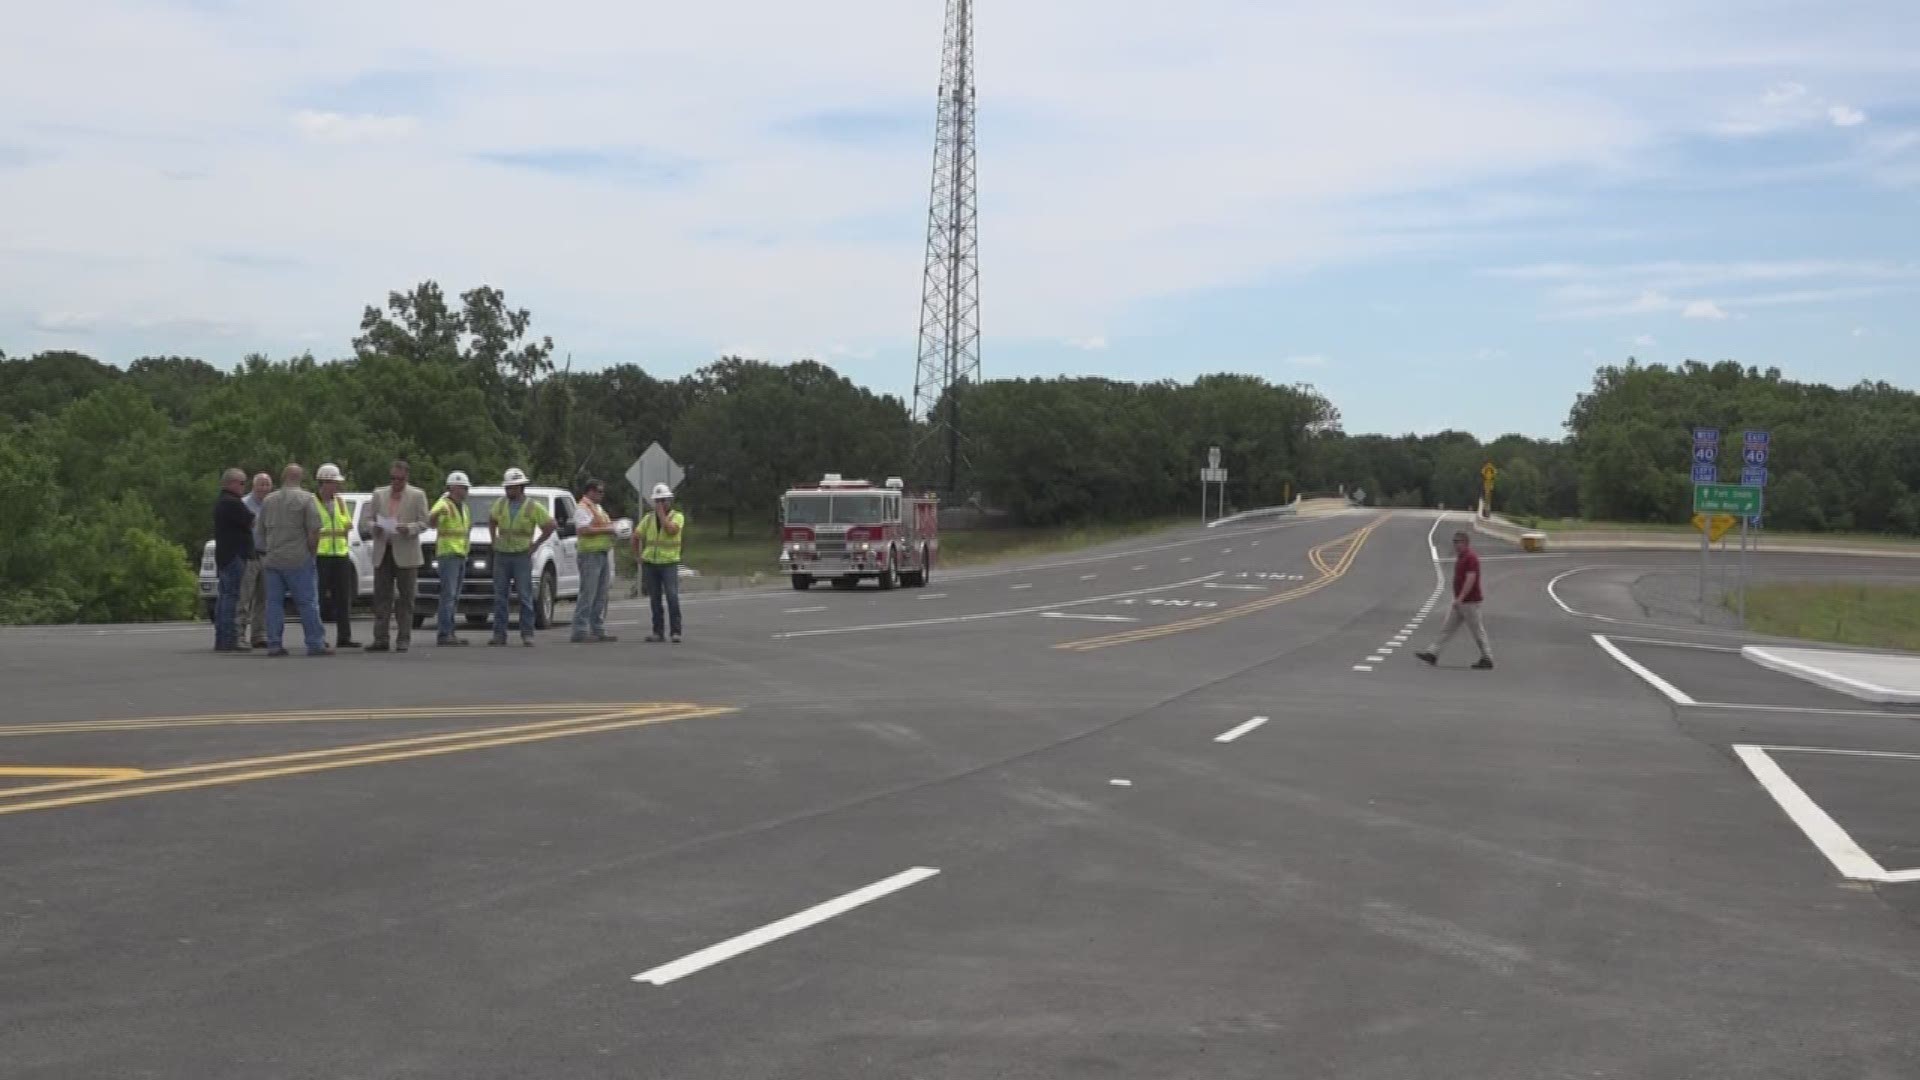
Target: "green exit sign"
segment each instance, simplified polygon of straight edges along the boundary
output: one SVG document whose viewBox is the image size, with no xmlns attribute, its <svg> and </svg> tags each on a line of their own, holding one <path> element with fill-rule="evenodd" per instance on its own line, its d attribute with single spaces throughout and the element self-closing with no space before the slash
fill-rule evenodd
<svg viewBox="0 0 1920 1080">
<path fill-rule="evenodd" d="M 1762 506 L 1761 487 L 1713 483 L 1694 484 L 1693 510 L 1697 513 L 1725 513 L 1748 517 L 1760 515 Z"/>
</svg>

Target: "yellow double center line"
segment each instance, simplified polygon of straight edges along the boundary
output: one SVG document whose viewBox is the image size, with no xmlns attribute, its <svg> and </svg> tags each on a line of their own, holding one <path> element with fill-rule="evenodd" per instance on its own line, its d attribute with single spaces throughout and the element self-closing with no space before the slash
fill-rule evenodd
<svg viewBox="0 0 1920 1080">
<path fill-rule="evenodd" d="M 40 810 L 191 789 L 239 783 L 520 744 L 731 713 L 735 709 L 678 703 L 650 703 L 608 707 L 605 711 L 550 720 L 243 759 L 213 762 L 142 772 L 129 776 L 103 776 L 0 790 L 0 815 Z M 304 714 L 306 720 L 334 718 L 324 712 Z M 452 715 L 460 710 L 432 710 L 435 715 Z M 547 711 L 536 706 L 522 709 L 522 713 Z M 429 710 L 394 710 L 415 715 Z"/>
<path fill-rule="evenodd" d="M 1144 641 L 1213 626 L 1260 612 L 1318 591 L 1338 580 L 1349 570 L 1361 548 L 1372 533 L 1392 516 L 1387 515 L 1354 532 L 1319 545 L 1309 552 L 1308 559 L 1322 575 L 1303 586 L 1215 612 L 1161 625 L 1134 629 L 1092 638 L 1059 643 L 1055 649 L 1085 652 Z M 1338 555 L 1329 556 L 1337 548 Z"/>
</svg>

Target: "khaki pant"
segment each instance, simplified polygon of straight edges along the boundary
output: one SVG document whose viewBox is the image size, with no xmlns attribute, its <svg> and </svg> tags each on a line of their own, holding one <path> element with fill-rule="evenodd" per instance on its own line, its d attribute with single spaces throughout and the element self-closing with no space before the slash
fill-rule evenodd
<svg viewBox="0 0 1920 1080">
<path fill-rule="evenodd" d="M 389 641 L 389 617 L 397 621 L 396 636 L 397 644 L 406 645 L 410 643 L 417 579 L 417 568 L 400 568 L 396 564 L 390 547 L 375 570 L 373 603 L 374 613 L 373 643 L 384 644 Z"/>
<path fill-rule="evenodd" d="M 1491 659 L 1490 645 L 1485 629 L 1480 602 L 1455 603 L 1450 609 L 1437 638 L 1427 651 L 1437 656 L 1463 625 L 1468 629 L 1482 656 Z"/>
<path fill-rule="evenodd" d="M 255 555 L 247 560 L 240 588 L 236 610 L 235 623 L 236 631 L 244 633 L 244 642 L 248 644 L 259 644 L 265 642 L 265 577 L 262 571 L 262 557 Z"/>
</svg>

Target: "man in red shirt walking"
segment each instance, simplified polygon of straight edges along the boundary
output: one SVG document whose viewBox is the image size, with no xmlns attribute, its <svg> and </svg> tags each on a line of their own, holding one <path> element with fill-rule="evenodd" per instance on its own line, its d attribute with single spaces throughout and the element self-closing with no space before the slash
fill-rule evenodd
<svg viewBox="0 0 1920 1080">
<path fill-rule="evenodd" d="M 1479 556 L 1471 549 L 1469 535 L 1461 530 L 1452 536 L 1456 556 L 1453 580 L 1453 603 L 1437 639 L 1427 650 L 1414 654 L 1430 666 L 1437 663 L 1438 654 L 1463 625 L 1467 627 L 1480 651 L 1480 659 L 1471 667 L 1481 670 L 1490 670 L 1494 667 L 1481 611 L 1483 596 Z"/>
</svg>

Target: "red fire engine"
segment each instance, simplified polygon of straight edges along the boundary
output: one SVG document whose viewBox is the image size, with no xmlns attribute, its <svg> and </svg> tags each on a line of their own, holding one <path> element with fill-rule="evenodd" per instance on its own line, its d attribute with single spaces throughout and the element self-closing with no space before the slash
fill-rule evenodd
<svg viewBox="0 0 1920 1080">
<path fill-rule="evenodd" d="M 816 486 L 792 488 L 783 497 L 781 566 L 796 590 L 808 590 L 816 580 L 830 580 L 836 589 L 853 588 L 861 578 L 873 578 L 883 591 L 901 585 L 916 587 L 928 584 L 938 552 L 938 499 L 934 494 L 908 495 L 900 478 L 889 478 L 882 487 L 830 473 Z"/>
</svg>

